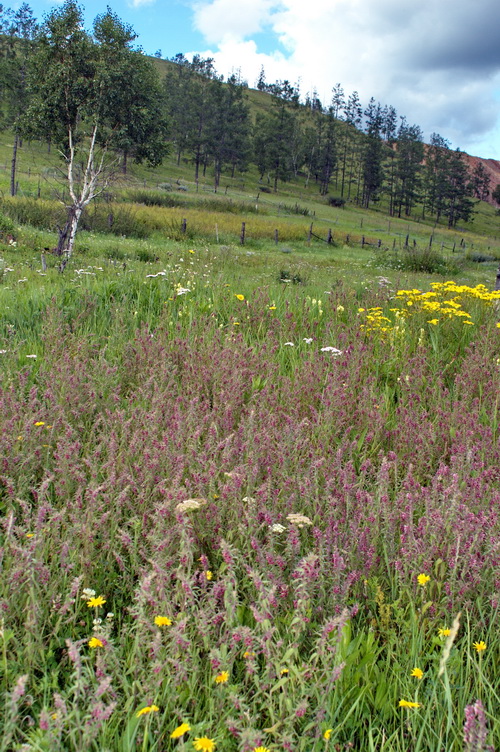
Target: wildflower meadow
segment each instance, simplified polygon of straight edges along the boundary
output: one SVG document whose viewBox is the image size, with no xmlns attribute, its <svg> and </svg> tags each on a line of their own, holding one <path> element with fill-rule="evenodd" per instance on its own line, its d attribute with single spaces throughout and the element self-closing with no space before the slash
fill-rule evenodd
<svg viewBox="0 0 500 752">
<path fill-rule="evenodd" d="M 214 752 L 336 752 L 340 750 L 399 752 L 485 752 L 498 746 L 500 697 L 499 673 L 500 352 L 499 293 L 475 281 L 427 278 L 418 283 L 393 275 L 382 284 L 357 285 L 332 273 L 315 276 L 312 259 L 297 273 L 255 273 L 259 254 L 180 244 L 154 262 L 78 259 L 64 274 L 17 261 L 13 249 L 2 264 L 0 468 L 0 676 L 3 705 L 0 752 Z"/>
</svg>

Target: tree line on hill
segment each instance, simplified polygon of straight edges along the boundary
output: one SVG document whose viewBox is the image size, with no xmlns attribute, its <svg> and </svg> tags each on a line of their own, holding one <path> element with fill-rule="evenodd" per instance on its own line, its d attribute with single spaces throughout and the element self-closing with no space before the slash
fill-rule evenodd
<svg viewBox="0 0 500 752">
<path fill-rule="evenodd" d="M 82 8 L 73 0 L 68 0 L 48 13 L 39 25 L 27 3 L 15 11 L 0 5 L 0 124 L 14 132 L 11 172 L 11 194 L 15 195 L 17 150 L 23 138 L 44 140 L 61 153 L 70 200 L 66 225 L 60 229 L 57 253 L 69 259 L 80 215 L 88 203 L 103 191 L 117 170 L 126 172 L 129 159 L 156 166 L 172 148 L 178 159 L 192 163 L 196 182 L 210 170 L 217 192 L 223 175 L 242 173 L 253 163 L 259 172 L 261 191 L 277 191 L 280 183 L 295 177 L 317 185 L 319 193 L 338 206 L 350 200 L 367 209 L 386 197 L 390 216 L 411 216 L 416 211 L 452 226 L 472 218 L 476 202 L 489 196 L 491 182 L 481 162 L 470 171 L 460 149 L 452 150 L 444 137 L 434 133 L 426 147 L 419 125 L 411 125 L 390 106 L 383 106 L 372 98 L 364 109 L 355 90 L 347 98 L 340 83 L 333 87 L 331 102 L 325 107 L 314 92 L 301 103 L 299 88 L 285 80 L 267 84 L 263 68 L 255 87 L 269 96 L 252 112 L 248 103 L 247 86 L 236 74 L 225 79 L 216 72 L 213 60 L 196 56 L 190 61 L 181 53 L 170 60 L 166 76 L 162 82 L 152 61 L 132 45 L 136 37 L 131 27 L 120 20 L 110 9 L 96 18 L 91 32 L 84 29 Z M 500 185 L 491 194 L 500 201 Z"/>
</svg>

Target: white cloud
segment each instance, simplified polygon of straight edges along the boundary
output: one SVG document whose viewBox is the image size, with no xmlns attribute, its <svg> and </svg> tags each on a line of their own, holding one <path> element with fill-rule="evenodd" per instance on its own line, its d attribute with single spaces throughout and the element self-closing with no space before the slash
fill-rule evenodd
<svg viewBox="0 0 500 752">
<path fill-rule="evenodd" d="M 224 40 L 233 39 L 243 39 L 261 31 L 264 25 L 269 22 L 271 9 L 277 3 L 273 0 L 212 0 L 212 2 L 199 2 L 194 5 L 195 16 L 194 21 L 195 28 L 203 34 L 209 44 L 218 44 Z"/>
<path fill-rule="evenodd" d="M 383 104 L 391 104 L 412 123 L 420 124 L 426 137 L 436 130 L 465 150 L 475 143 L 488 143 L 497 152 L 481 155 L 500 159 L 500 140 L 494 131 L 500 114 L 500 103 L 494 92 L 500 90 L 500 57 L 498 53 L 497 30 L 500 26 L 500 4 L 495 0 L 412 0 L 336 0 L 238 0 L 205 0 L 194 5 L 194 24 L 212 48 L 201 54 L 214 57 L 219 71 L 225 73 L 239 67 L 252 86 L 263 64 L 268 82 L 285 78 L 293 82 L 302 79 L 302 94 L 315 87 L 324 104 L 329 104 L 332 86 L 340 81 L 347 94 L 356 89 L 365 105 L 372 96 Z M 260 52 L 251 37 L 261 31 L 272 32 L 276 40 L 276 50 L 271 55 Z"/>
<path fill-rule="evenodd" d="M 143 7 L 153 4 L 157 0 L 129 0 L 128 5 L 133 8 L 137 9 Z"/>
</svg>

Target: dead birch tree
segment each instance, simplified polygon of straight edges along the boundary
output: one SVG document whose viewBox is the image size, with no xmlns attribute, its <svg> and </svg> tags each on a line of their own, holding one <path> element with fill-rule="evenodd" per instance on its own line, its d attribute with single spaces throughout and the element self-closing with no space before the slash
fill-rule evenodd
<svg viewBox="0 0 500 752">
<path fill-rule="evenodd" d="M 84 30 L 82 9 L 72 0 L 67 0 L 64 5 L 48 14 L 39 32 L 29 70 L 30 104 L 24 120 L 24 132 L 28 137 L 50 139 L 58 148 L 64 163 L 63 174 L 70 200 L 65 203 L 67 212 L 65 224 L 60 229 L 56 252 L 61 258 L 62 272 L 72 255 L 79 222 L 85 207 L 105 190 L 115 175 L 118 162 L 123 155 L 132 154 L 137 161 L 159 164 L 167 151 L 165 118 L 162 109 L 163 95 L 155 69 L 143 54 L 130 46 L 136 35 L 129 26 L 123 23 L 110 11 L 94 20 L 93 35 Z"/>
</svg>

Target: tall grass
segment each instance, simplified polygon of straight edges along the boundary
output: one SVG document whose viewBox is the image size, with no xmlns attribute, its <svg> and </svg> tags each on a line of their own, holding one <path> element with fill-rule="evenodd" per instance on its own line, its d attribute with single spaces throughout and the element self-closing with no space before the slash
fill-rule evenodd
<svg viewBox="0 0 500 752">
<path fill-rule="evenodd" d="M 476 725 L 485 750 L 498 733 L 498 565 L 500 336 L 493 304 L 463 299 L 475 326 L 447 317 L 432 325 L 426 312 L 385 290 L 334 286 L 321 292 L 272 280 L 259 288 L 249 273 L 229 282 L 230 255 L 194 247 L 160 265 L 74 267 L 66 277 L 29 269 L 7 272 L 8 289 L 2 289 L 0 452 L 2 650 L 0 666 L 5 705 L 1 750 L 193 750 L 195 738 L 213 740 L 216 750 L 368 750 L 465 750 Z M 183 722 L 190 727 L 178 740 L 170 736 Z M 460 611 L 456 634 L 446 635 Z M 379 326 L 376 310 L 389 320 Z"/>
</svg>

